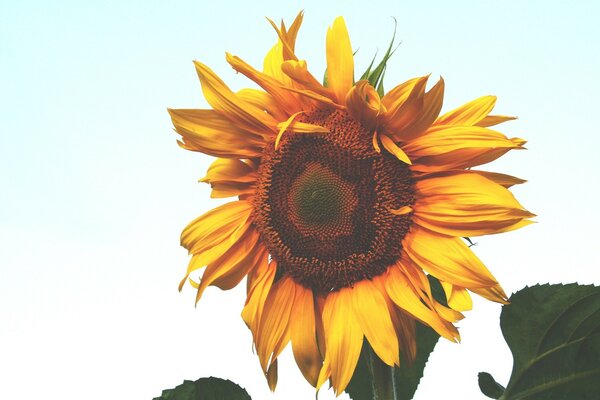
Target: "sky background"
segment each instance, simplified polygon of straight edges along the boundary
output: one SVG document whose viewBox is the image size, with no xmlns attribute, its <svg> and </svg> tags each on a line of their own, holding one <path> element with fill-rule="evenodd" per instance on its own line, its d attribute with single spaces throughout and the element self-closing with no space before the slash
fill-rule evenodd
<svg viewBox="0 0 600 400">
<path fill-rule="evenodd" d="M 445 111 L 486 93 L 498 95 L 496 113 L 520 116 L 518 120 L 500 126 L 503 132 L 529 140 L 528 151 L 510 153 L 485 169 L 510 173 L 530 181 L 513 190 L 523 205 L 539 215 L 537 224 L 512 233 L 478 238 L 475 250 L 509 293 L 539 282 L 600 283 L 597 229 L 600 224 L 598 97 L 600 90 L 600 2 L 518 1 L 384 1 L 233 2 L 229 1 L 26 1 L 0 3 L 0 397 L 12 399 L 150 399 L 186 380 L 211 375 L 231 379 L 247 389 L 254 399 L 314 399 L 314 389 L 302 378 L 288 347 L 280 361 L 279 384 L 275 394 L 270 394 L 251 346 L 251 336 L 239 315 L 245 299 L 245 284 L 227 292 L 211 287 L 194 309 L 194 289 L 176 290 L 189 258 L 179 243 L 180 230 L 195 217 L 222 202 L 209 199 L 209 186 L 197 182 L 211 161 L 209 157 L 179 149 L 166 108 L 207 108 L 191 60 L 198 59 L 212 67 L 234 90 L 254 86 L 225 63 L 225 50 L 258 67 L 277 38 L 264 16 L 291 22 L 299 10 L 305 9 L 305 22 L 299 35 L 297 51 L 317 77 L 324 73 L 326 29 L 336 16 L 344 15 L 356 54 L 356 72 L 361 73 L 377 50 L 384 51 L 393 33 L 393 15 L 398 21 L 397 38 L 403 42 L 388 65 L 386 88 L 427 73 L 446 79 Z M 427 366 L 415 399 L 448 398 L 483 399 L 477 386 L 477 372 L 490 371 L 500 383 L 507 383 L 513 361 L 497 324 L 501 306 L 475 298 L 474 308 L 460 324 L 461 345 L 440 341 Z M 319 399 L 334 399 L 332 391 L 323 390 Z"/>
</svg>

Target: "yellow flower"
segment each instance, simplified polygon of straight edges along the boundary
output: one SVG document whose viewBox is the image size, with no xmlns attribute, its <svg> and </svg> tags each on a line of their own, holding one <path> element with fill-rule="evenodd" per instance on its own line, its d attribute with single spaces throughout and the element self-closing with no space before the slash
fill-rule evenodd
<svg viewBox="0 0 600 400">
<path fill-rule="evenodd" d="M 197 301 L 208 285 L 230 290 L 247 276 L 247 299 L 241 315 L 252 332 L 260 362 L 272 390 L 276 386 L 278 354 L 291 342 L 294 357 L 305 378 L 317 388 L 329 378 L 337 394 L 345 389 L 356 367 L 364 336 L 383 363 L 398 366 L 400 350 L 410 360 L 415 356 L 414 321 L 420 320 L 451 341 L 459 341 L 459 334 L 453 323 L 462 318 L 461 312 L 471 308 L 470 291 L 498 303 L 507 301 L 503 289 L 461 238 L 510 231 L 529 224 L 531 216 L 506 188 L 525 181 L 508 175 L 470 169 L 498 158 L 512 149 L 523 149 L 524 139 L 509 138 L 489 127 L 514 118 L 490 115 L 496 98 L 486 95 L 439 117 L 445 87 L 442 78 L 427 92 L 428 76 L 411 79 L 381 96 L 368 80 L 354 81 L 353 52 L 343 18 L 337 18 L 326 34 L 327 85 L 323 85 L 307 70 L 307 63 L 295 55 L 295 41 L 303 16 L 301 12 L 290 27 L 274 25 L 279 41 L 266 55 L 262 72 L 227 53 L 228 64 L 263 88 L 232 92 L 214 72 L 199 61 L 195 64 L 205 98 L 213 109 L 169 109 L 182 148 L 217 157 L 202 180 L 212 185 L 212 198 L 239 197 L 193 220 L 184 230 L 180 241 L 192 256 L 180 289 L 188 279 L 197 290 Z M 446 292 L 449 308 L 432 298 L 427 273 L 439 279 Z M 189 274 L 206 267 L 199 284 Z"/>
</svg>

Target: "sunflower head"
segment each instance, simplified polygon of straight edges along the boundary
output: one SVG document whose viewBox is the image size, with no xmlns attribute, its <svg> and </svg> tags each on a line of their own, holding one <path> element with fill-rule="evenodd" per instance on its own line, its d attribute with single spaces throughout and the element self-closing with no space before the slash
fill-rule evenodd
<svg viewBox="0 0 600 400">
<path fill-rule="evenodd" d="M 533 215 L 517 202 L 508 187 L 525 181 L 505 174 L 473 169 L 523 147 L 525 140 L 510 138 L 490 127 L 514 118 L 490 114 L 496 99 L 492 96 L 481 97 L 440 116 L 445 82 L 441 79 L 427 90 L 429 75 L 411 79 L 384 94 L 381 81 L 393 46 L 378 66 L 370 68 L 355 83 L 353 51 L 343 18 L 337 18 L 326 33 L 327 83 L 322 85 L 308 70 L 307 63 L 295 54 L 295 41 L 304 15 L 300 13 L 289 28 L 272 22 L 279 40 L 266 55 L 262 71 L 227 53 L 227 61 L 236 70 L 258 84 L 261 89 L 244 89 L 234 94 L 205 64 L 195 62 L 203 93 L 212 109 L 169 110 L 177 132 L 181 135 L 180 147 L 217 157 L 202 180 L 212 186 L 212 197 L 238 197 L 192 221 L 182 232 L 182 244 L 192 256 L 180 289 L 188 280 L 197 290 L 197 301 L 209 284 L 228 290 L 247 277 L 247 300 L 241 315 L 252 333 L 261 365 L 272 390 L 277 380 L 277 357 L 290 341 L 297 364 L 307 380 L 317 388 L 329 379 L 337 394 L 344 390 L 352 375 L 365 338 L 383 363 L 399 366 L 401 350 L 409 361 L 415 356 L 414 323 L 419 320 L 450 340 L 460 340 L 454 324 L 471 305 L 470 291 L 496 302 L 506 302 L 504 290 L 461 238 L 504 232 L 527 225 Z M 427 274 L 441 281 L 449 305 L 441 305 L 432 295 Z M 189 277 L 204 267 L 200 283 Z"/>
</svg>

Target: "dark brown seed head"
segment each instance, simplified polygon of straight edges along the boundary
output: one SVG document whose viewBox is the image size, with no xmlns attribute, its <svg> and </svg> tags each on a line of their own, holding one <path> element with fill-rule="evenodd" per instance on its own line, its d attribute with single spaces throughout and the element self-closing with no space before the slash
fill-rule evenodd
<svg viewBox="0 0 600 400">
<path fill-rule="evenodd" d="M 387 152 L 377 153 L 372 146 L 372 134 L 342 110 L 332 111 L 319 111 L 305 115 L 301 121 L 329 128 L 329 134 L 305 134 L 285 133 L 277 149 L 272 145 L 267 147 L 261 162 L 253 215 L 254 223 L 277 265 L 280 274 L 287 274 L 300 284 L 319 292 L 327 292 L 349 286 L 358 281 L 371 278 L 382 273 L 400 257 L 402 240 L 411 226 L 411 215 L 396 216 L 389 211 L 414 204 L 414 182 L 409 167 Z"/>
</svg>

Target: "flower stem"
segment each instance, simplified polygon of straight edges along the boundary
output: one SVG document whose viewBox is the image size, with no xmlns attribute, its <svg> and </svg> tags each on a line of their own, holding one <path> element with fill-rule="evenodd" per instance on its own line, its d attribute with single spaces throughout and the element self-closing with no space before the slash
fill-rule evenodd
<svg viewBox="0 0 600 400">
<path fill-rule="evenodd" d="M 369 368 L 373 378 L 372 382 L 373 400 L 398 400 L 397 393 L 393 376 L 393 367 L 388 366 L 380 360 L 374 352 L 370 345 L 368 345 L 369 364 Z"/>
</svg>

